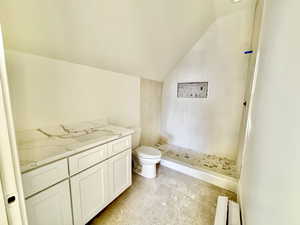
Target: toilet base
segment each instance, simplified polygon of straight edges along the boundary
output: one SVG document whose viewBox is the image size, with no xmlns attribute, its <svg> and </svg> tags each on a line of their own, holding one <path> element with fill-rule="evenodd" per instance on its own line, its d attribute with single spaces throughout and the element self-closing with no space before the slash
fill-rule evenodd
<svg viewBox="0 0 300 225">
<path fill-rule="evenodd" d="M 133 171 L 138 174 L 144 177 L 149 178 L 155 178 L 156 176 L 156 164 L 150 165 L 144 165 L 142 166 L 138 164 L 134 161 L 134 166 Z"/>
</svg>

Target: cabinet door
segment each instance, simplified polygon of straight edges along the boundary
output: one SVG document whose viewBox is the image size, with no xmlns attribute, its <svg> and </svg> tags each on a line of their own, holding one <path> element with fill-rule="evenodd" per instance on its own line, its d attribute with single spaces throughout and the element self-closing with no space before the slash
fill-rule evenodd
<svg viewBox="0 0 300 225">
<path fill-rule="evenodd" d="M 69 180 L 56 184 L 56 185 L 31 197 L 26 200 L 28 219 L 30 225 L 72 225 L 72 217 L 70 196 Z"/>
<path fill-rule="evenodd" d="M 104 162 L 82 172 L 78 174 L 71 178 L 71 188 L 73 208 L 74 225 L 83 225 L 87 223 L 91 219 L 95 216 L 104 208 L 106 204 L 107 186 L 107 162 Z"/>
<path fill-rule="evenodd" d="M 132 182 L 131 177 L 132 173 L 131 168 L 131 150 L 128 150 L 115 156 L 109 160 L 109 176 L 110 196 L 111 200 L 115 198 L 131 185 Z"/>
</svg>

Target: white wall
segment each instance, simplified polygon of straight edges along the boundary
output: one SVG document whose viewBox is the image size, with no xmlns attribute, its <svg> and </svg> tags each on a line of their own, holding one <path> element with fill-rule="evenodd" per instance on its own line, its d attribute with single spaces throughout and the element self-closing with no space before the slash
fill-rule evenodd
<svg viewBox="0 0 300 225">
<path fill-rule="evenodd" d="M 155 81 L 143 79 L 141 81 L 141 125 L 142 129 L 141 144 L 146 145 L 152 146 L 158 143 L 160 139 L 161 119 L 161 111 L 162 91 L 163 83 Z"/>
<path fill-rule="evenodd" d="M 202 34 L 208 24 L 214 19 L 215 11 L 226 14 L 231 4 L 230 0 L 128 0 L 77 0 L 73 1 L 55 0 L 44 1 L 36 0 L 1 0 L 0 15 L 0 22 L 3 26 L 4 35 L 8 48 L 44 56 L 82 64 L 127 74 L 141 76 L 149 79 L 162 81 L 164 77 L 176 63 L 194 44 Z"/>
<path fill-rule="evenodd" d="M 300 82 L 299 52 L 300 48 L 300 31 L 299 26 L 300 16 L 299 12 L 300 2 L 296 0 L 288 0 L 282 1 L 266 0 L 264 15 L 259 65 L 255 92 L 253 100 L 253 106 L 250 117 L 251 128 L 248 132 L 249 137 L 245 154 L 240 183 L 240 194 L 245 225 L 300 225 L 299 217 L 300 183 L 299 175 L 300 167 L 300 144 L 299 140 L 300 128 L 300 90 L 299 86 Z"/>
<path fill-rule="evenodd" d="M 24 53 L 9 50 L 6 52 L 8 73 L 13 109 L 16 122 L 16 130 L 36 128 L 66 122 L 71 122 L 91 120 L 103 117 L 107 117 L 112 122 L 124 126 L 140 126 L 140 78 L 80 65 Z"/>
<path fill-rule="evenodd" d="M 219 15 L 216 9 L 216 20 L 208 26 L 207 30 L 190 52 L 183 58 L 165 80 L 163 91 L 162 118 L 162 134 L 173 144 L 191 149 L 200 152 L 225 156 L 235 160 L 237 153 L 237 149 L 242 111 L 242 105 L 245 89 L 245 83 L 247 79 L 247 69 L 248 57 L 242 53 L 250 47 L 251 32 L 253 16 L 253 8 L 252 1 L 245 0 L 238 4 L 231 4 L 229 13 Z M 197 81 L 209 81 L 209 91 L 207 99 L 187 99 L 177 98 L 176 94 L 178 82 L 194 82 Z"/>
</svg>

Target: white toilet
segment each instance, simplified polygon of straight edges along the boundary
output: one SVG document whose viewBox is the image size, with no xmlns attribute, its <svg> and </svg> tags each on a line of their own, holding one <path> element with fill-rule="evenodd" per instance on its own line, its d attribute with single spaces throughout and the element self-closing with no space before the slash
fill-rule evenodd
<svg viewBox="0 0 300 225">
<path fill-rule="evenodd" d="M 160 162 L 161 158 L 161 152 L 158 150 L 152 147 L 145 146 L 141 146 L 134 150 L 133 152 L 134 172 L 144 177 L 148 178 L 152 178 L 156 177 L 156 164 Z"/>
</svg>

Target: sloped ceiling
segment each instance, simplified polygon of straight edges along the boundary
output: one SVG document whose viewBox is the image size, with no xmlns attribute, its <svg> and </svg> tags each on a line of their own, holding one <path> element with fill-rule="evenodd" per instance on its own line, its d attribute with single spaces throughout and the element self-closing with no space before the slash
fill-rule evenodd
<svg viewBox="0 0 300 225">
<path fill-rule="evenodd" d="M 24 1 L 16 0 L 0 0 L 0 19 L 3 27 L 5 43 L 8 48 L 48 57 L 91 66 L 131 75 L 135 75 L 154 80 L 161 81 L 176 64 L 191 48 L 194 44 L 205 32 L 207 28 L 217 17 L 246 6 L 251 0 L 242 0 L 242 4 L 232 4 L 230 0 L 28 0 Z"/>
</svg>

